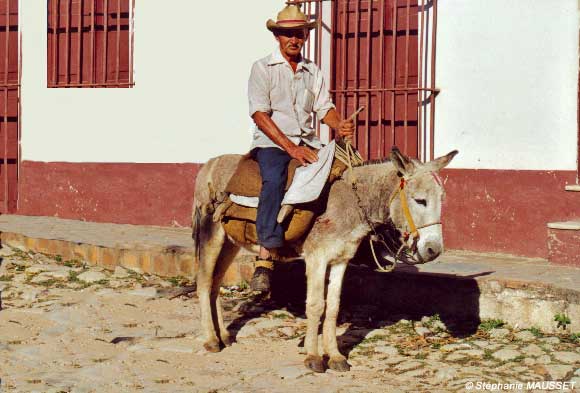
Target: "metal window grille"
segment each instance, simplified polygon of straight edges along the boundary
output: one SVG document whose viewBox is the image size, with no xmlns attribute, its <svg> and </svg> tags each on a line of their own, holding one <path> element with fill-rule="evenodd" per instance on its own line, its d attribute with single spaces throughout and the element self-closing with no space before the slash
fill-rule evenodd
<svg viewBox="0 0 580 393">
<path fill-rule="evenodd" d="M 48 87 L 130 87 L 134 86 L 133 73 L 133 46 L 134 41 L 133 24 L 135 0 L 47 0 L 48 19 L 47 72 Z"/>
<path fill-rule="evenodd" d="M 434 143 L 435 96 L 439 91 L 435 86 L 435 59 L 437 20 L 437 0 L 292 0 L 287 4 L 300 4 L 311 19 L 319 21 L 319 26 L 312 34 L 304 51 L 319 65 L 326 54 L 322 51 L 324 30 L 330 31 L 331 90 L 338 110 L 344 118 L 354 112 L 360 105 L 365 105 L 367 110 L 358 117 L 355 145 L 366 159 L 383 158 L 395 144 L 407 155 L 425 160 L 433 157 Z M 323 13 L 323 2 L 331 2 L 330 19 Z"/>
<path fill-rule="evenodd" d="M 14 213 L 17 208 L 18 186 L 18 169 L 20 153 L 19 149 L 20 131 L 20 82 L 21 68 L 19 20 L 19 8 L 18 0 L 0 0 L 0 58 L 2 62 L 0 66 L 0 147 L 1 154 L 0 169 L 0 178 L 4 185 L 0 189 L 0 213 Z"/>
</svg>

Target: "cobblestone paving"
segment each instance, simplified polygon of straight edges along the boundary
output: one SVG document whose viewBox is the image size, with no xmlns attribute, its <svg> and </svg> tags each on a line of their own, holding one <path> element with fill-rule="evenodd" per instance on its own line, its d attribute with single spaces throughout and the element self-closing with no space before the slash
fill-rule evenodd
<svg viewBox="0 0 580 393">
<path fill-rule="evenodd" d="M 518 330 L 498 320 L 483 321 L 475 333 L 457 334 L 462 321 L 443 321 L 436 315 L 412 318 L 402 315 L 384 315 L 372 305 L 346 307 L 340 314 L 339 344 L 353 367 L 349 373 L 314 374 L 302 366 L 304 355 L 302 344 L 306 323 L 302 305 L 284 305 L 266 301 L 257 302 L 245 288 L 229 287 L 222 290 L 227 318 L 231 329 L 237 333 L 237 342 L 217 355 L 203 352 L 199 330 L 197 301 L 193 293 L 177 296 L 179 287 L 191 283 L 180 277 L 165 279 L 119 268 L 110 272 L 75 261 L 64 261 L 4 247 L 1 251 L 0 284 L 2 307 L 0 314 L 0 390 L 10 392 L 293 392 L 465 392 L 467 383 L 524 383 L 524 389 L 499 389 L 495 391 L 544 391 L 539 384 L 533 389 L 527 389 L 527 382 L 565 381 L 580 387 L 580 335 L 566 331 L 566 316 L 561 316 L 562 334 L 545 335 L 536 329 Z"/>
</svg>

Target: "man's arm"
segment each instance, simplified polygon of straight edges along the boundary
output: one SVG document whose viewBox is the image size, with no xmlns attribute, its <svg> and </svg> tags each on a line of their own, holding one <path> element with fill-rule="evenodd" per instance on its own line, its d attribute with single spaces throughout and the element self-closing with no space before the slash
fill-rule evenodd
<svg viewBox="0 0 580 393">
<path fill-rule="evenodd" d="M 322 122 L 338 132 L 339 136 L 349 139 L 353 138 L 354 130 L 354 123 L 352 119 L 341 120 L 336 110 L 333 108 L 328 111 L 326 115 L 322 120 Z"/>
<path fill-rule="evenodd" d="M 303 166 L 317 161 L 318 157 L 315 151 L 305 146 L 297 146 L 284 134 L 272 120 L 268 113 L 258 111 L 253 114 L 252 118 L 259 129 L 275 143 L 282 148 L 293 158 L 298 160 Z"/>
</svg>

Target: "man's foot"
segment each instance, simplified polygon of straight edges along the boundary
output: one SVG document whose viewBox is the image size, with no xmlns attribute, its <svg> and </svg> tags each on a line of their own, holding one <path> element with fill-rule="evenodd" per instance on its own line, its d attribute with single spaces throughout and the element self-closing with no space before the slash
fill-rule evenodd
<svg viewBox="0 0 580 393">
<path fill-rule="evenodd" d="M 261 266 L 257 266 L 255 270 L 250 284 L 251 290 L 259 292 L 266 293 L 270 292 L 271 288 L 271 282 L 273 270 L 269 268 Z"/>
</svg>

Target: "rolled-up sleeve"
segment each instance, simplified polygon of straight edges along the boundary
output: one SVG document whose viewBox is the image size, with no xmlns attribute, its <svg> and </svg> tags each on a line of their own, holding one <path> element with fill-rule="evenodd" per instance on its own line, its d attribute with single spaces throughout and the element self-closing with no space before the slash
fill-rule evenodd
<svg viewBox="0 0 580 393">
<path fill-rule="evenodd" d="M 322 74 L 323 73 L 318 70 L 316 77 L 315 92 L 315 99 L 313 107 L 313 111 L 316 112 L 318 119 L 324 119 L 327 114 L 329 110 L 335 108 L 335 106 L 333 103 L 329 92 Z"/>
<path fill-rule="evenodd" d="M 252 67 L 248 84 L 249 113 L 250 117 L 257 112 L 271 113 L 271 106 L 269 94 L 269 81 L 265 66 L 259 62 L 254 63 Z"/>
</svg>

